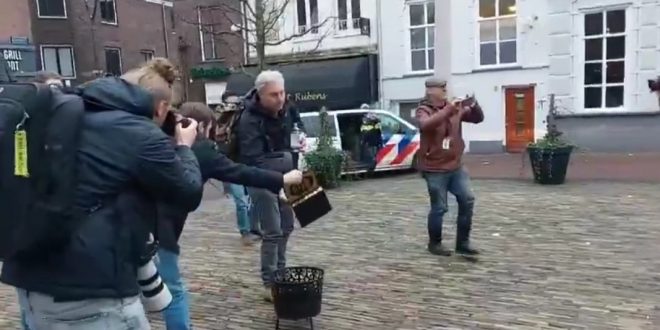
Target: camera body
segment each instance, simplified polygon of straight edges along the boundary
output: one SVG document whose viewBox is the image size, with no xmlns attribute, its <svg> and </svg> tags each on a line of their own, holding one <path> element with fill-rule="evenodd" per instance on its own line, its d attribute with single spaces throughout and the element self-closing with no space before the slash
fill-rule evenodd
<svg viewBox="0 0 660 330">
<path fill-rule="evenodd" d="M 166 309 L 172 303 L 172 295 L 160 276 L 154 261 L 158 248 L 158 244 L 154 241 L 153 237 L 150 233 L 150 239 L 147 243 L 147 247 L 146 252 L 140 260 L 138 270 L 138 282 L 141 293 L 141 300 L 145 310 L 148 312 L 160 312 Z"/>
</svg>

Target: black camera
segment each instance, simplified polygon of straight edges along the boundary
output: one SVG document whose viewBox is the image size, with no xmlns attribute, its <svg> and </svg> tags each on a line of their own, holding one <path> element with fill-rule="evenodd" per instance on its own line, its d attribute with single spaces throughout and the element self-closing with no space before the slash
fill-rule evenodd
<svg viewBox="0 0 660 330">
<path fill-rule="evenodd" d="M 652 80 L 653 79 L 648 80 L 648 86 L 651 92 L 655 92 L 660 91 L 660 77 L 656 78 L 658 79 Z"/>
<path fill-rule="evenodd" d="M 169 111 L 161 128 L 167 135 L 172 137 L 175 135 L 176 129 L 177 124 L 181 123 L 181 125 L 185 128 L 189 126 L 191 122 L 189 118 L 184 118 L 178 119 L 176 115 L 173 111 Z"/>
</svg>

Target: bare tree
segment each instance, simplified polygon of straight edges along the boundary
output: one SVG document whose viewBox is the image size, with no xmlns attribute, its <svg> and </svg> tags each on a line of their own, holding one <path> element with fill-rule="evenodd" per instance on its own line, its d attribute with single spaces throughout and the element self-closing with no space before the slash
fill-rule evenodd
<svg viewBox="0 0 660 330">
<path fill-rule="evenodd" d="M 101 71 L 99 68 L 99 61 L 97 45 L 96 34 L 96 20 L 97 14 L 99 10 L 99 0 L 84 0 L 86 15 L 84 18 L 89 25 L 90 29 L 90 34 L 94 68 L 91 74 L 97 76 L 101 75 Z"/>
<path fill-rule="evenodd" d="M 322 28 L 335 18 L 328 16 L 322 21 L 298 27 L 296 32 L 285 36 L 280 33 L 282 22 L 287 10 L 297 0 L 217 0 L 215 4 L 198 8 L 202 10 L 218 12 L 221 20 L 230 24 L 230 28 L 218 29 L 219 22 L 214 21 L 208 22 L 201 20 L 192 22 L 182 17 L 182 21 L 199 25 L 203 32 L 216 36 L 234 37 L 243 41 L 243 45 L 247 48 L 248 54 L 253 50 L 256 54 L 256 62 L 257 66 L 260 72 L 267 67 L 266 47 L 277 46 L 298 38 L 311 34 L 317 35 L 315 46 L 296 57 L 303 58 L 318 49 L 331 30 Z"/>
</svg>

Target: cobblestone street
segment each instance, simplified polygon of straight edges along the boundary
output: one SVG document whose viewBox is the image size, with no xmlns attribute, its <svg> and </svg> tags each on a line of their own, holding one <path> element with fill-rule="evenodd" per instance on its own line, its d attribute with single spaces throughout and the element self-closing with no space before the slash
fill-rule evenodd
<svg viewBox="0 0 660 330">
<path fill-rule="evenodd" d="M 455 329 L 660 329 L 660 185 L 637 183 L 568 183 L 562 186 L 546 187 L 522 181 L 475 180 L 473 184 L 477 199 L 474 222 L 473 240 L 484 252 L 478 263 L 471 263 L 456 257 L 437 257 L 426 253 L 426 226 L 427 198 L 423 181 L 417 175 L 401 175 L 386 178 L 351 182 L 329 194 L 335 211 L 306 229 L 295 232 L 290 243 L 289 264 L 318 266 L 326 270 L 323 313 L 315 320 L 316 329 L 336 330 Z M 274 329 L 274 308 L 259 299 L 258 246 L 242 247 L 235 229 L 233 204 L 215 192 L 189 222 L 184 233 L 182 263 L 192 296 L 192 313 L 196 329 Z M 0 289 L 0 329 L 18 329 L 18 316 L 14 291 L 3 285 Z M 452 200 L 445 227 L 448 247 L 453 244 L 456 206 Z M 306 329 L 306 322 L 283 321 L 282 329 Z M 156 330 L 163 326 L 155 319 Z"/>
</svg>

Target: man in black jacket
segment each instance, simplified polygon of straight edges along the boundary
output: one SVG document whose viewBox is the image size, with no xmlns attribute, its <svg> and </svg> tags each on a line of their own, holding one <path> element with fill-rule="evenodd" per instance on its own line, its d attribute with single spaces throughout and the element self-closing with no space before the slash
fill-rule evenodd
<svg viewBox="0 0 660 330">
<path fill-rule="evenodd" d="M 214 179 L 235 184 L 263 188 L 275 194 L 281 190 L 285 184 L 299 184 L 302 180 L 302 173 L 296 169 L 285 174 L 277 172 L 235 163 L 219 151 L 215 143 L 208 138 L 212 135 L 213 117 L 212 110 L 202 103 L 190 102 L 182 105 L 179 112 L 182 116 L 193 119 L 198 122 L 198 137 L 192 148 L 199 162 L 203 181 Z M 180 273 L 178 260 L 180 252 L 178 241 L 182 233 L 188 214 L 188 210 L 168 203 L 159 205 L 159 236 L 160 242 L 158 270 L 173 296 L 172 303 L 163 313 L 167 329 L 186 330 L 192 329 L 189 313 L 188 293 Z"/>
<path fill-rule="evenodd" d="M 176 125 L 176 148 L 158 126 L 163 123 L 171 97 L 171 76 L 161 73 L 172 65 L 160 58 L 125 76 L 125 80 L 117 78 L 102 78 L 89 83 L 81 91 L 82 100 L 88 112 L 84 118 L 78 155 L 79 175 L 77 181 L 76 205 L 85 216 L 72 234 L 73 240 L 60 251 L 44 251 L 44 257 L 36 260 L 7 260 L 3 265 L 0 281 L 18 288 L 21 308 L 26 311 L 27 324 L 31 330 L 70 329 L 124 329 L 139 330 L 150 329 L 139 296 L 137 277 L 138 260 L 142 256 L 151 228 L 146 224 L 156 219 L 156 199 L 176 203 L 188 210 L 194 210 L 201 200 L 202 190 L 201 174 L 198 163 L 190 148 L 196 137 L 196 122 L 186 128 Z M 81 98 L 70 95 L 55 95 L 69 98 L 65 106 L 82 107 Z"/>
<path fill-rule="evenodd" d="M 293 121 L 290 114 L 284 108 L 285 96 L 283 75 L 276 71 L 262 71 L 255 80 L 255 89 L 245 97 L 245 109 L 240 118 L 236 132 L 238 144 L 239 162 L 249 165 L 284 173 L 294 168 L 292 160 L 290 135 L 293 127 Z M 271 289 L 273 272 L 286 266 L 286 248 L 288 239 L 294 227 L 294 216 L 291 207 L 274 193 L 265 189 L 247 188 L 252 201 L 252 213 L 259 219 L 263 235 L 261 250 L 261 273 L 264 286 L 264 300 L 272 301 Z"/>
</svg>

